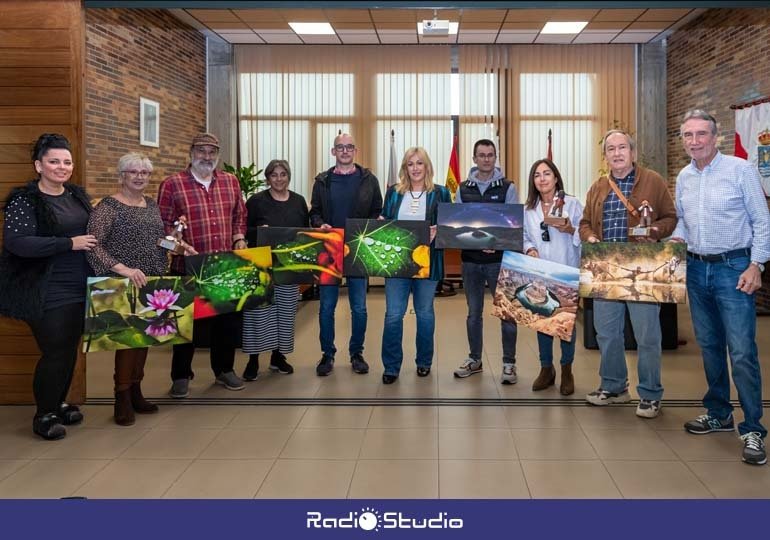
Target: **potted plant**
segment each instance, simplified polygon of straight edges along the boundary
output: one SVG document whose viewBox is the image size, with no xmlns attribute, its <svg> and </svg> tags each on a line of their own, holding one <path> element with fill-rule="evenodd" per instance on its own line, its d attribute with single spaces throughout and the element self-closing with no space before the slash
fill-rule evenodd
<svg viewBox="0 0 770 540">
<path fill-rule="evenodd" d="M 245 200 L 265 186 L 265 181 L 259 177 L 263 169 L 256 170 L 254 162 L 247 166 L 235 167 L 225 162 L 223 166 L 225 171 L 234 175 L 238 179 L 243 196 Z"/>
</svg>

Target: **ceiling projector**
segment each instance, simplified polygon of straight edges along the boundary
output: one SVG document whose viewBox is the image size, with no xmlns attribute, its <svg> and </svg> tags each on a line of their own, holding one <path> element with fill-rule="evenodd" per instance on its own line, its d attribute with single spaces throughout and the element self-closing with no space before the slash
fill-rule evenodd
<svg viewBox="0 0 770 540">
<path fill-rule="evenodd" d="M 423 35 L 432 36 L 440 36 L 449 34 L 449 20 L 444 20 L 433 19 L 431 20 L 424 20 L 422 24 L 423 31 Z"/>
</svg>

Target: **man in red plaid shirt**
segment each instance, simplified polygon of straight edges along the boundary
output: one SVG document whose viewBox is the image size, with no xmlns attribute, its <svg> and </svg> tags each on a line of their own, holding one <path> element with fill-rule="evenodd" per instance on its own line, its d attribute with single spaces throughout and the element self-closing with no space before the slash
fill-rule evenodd
<svg viewBox="0 0 770 540">
<path fill-rule="evenodd" d="M 166 231 L 170 233 L 180 216 L 185 216 L 187 223 L 183 238 L 201 254 L 246 248 L 246 209 L 237 177 L 215 169 L 219 159 L 219 141 L 213 134 L 203 133 L 194 136 L 190 150 L 190 164 L 188 168 L 165 179 L 159 187 L 158 203 Z M 237 312 L 194 321 L 194 333 L 195 337 L 208 336 L 210 340 L 210 361 L 217 383 L 230 390 L 243 390 L 244 383 L 233 371 L 240 321 Z M 191 366 L 195 348 L 194 344 L 173 345 L 171 378 L 173 382 L 169 395 L 174 398 L 183 398 L 189 396 L 189 382 L 194 376 Z M 181 275 L 185 273 L 183 256 L 173 256 L 171 268 L 172 273 Z"/>
</svg>

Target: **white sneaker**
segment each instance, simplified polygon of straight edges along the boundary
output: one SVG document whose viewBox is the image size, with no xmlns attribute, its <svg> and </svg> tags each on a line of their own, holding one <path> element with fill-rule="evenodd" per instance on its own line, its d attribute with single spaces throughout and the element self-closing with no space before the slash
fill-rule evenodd
<svg viewBox="0 0 770 540">
<path fill-rule="evenodd" d="M 645 418 L 653 418 L 657 417 L 660 411 L 661 407 L 661 400 L 654 400 L 640 399 L 639 405 L 637 406 L 636 413 L 637 416 Z"/>
<path fill-rule="evenodd" d="M 517 372 L 515 364 L 504 363 L 501 378 L 501 384 L 511 385 L 517 383 Z"/>
<path fill-rule="evenodd" d="M 603 406 L 615 403 L 627 403 L 631 399 L 627 389 L 620 393 L 613 393 L 600 388 L 595 391 L 590 393 L 586 397 L 586 401 L 594 405 Z"/>
<path fill-rule="evenodd" d="M 454 371 L 454 376 L 458 378 L 465 378 L 475 373 L 483 372 L 482 360 L 475 360 L 471 358 L 467 358 L 459 368 Z"/>
</svg>

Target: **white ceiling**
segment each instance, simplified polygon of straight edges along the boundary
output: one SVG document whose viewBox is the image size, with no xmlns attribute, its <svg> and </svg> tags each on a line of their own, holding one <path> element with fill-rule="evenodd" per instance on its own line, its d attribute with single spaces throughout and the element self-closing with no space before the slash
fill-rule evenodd
<svg viewBox="0 0 770 540">
<path fill-rule="evenodd" d="M 477 9 L 435 10 L 436 18 L 459 22 L 458 35 L 431 37 L 417 35 L 416 22 L 434 18 L 434 10 L 415 9 L 178 9 L 170 10 L 179 18 L 201 29 L 213 32 L 232 44 L 413 44 L 458 43 L 462 44 L 513 43 L 529 44 L 646 43 L 660 39 L 706 10 L 684 8 L 676 9 Z M 298 35 L 289 27 L 288 22 L 329 22 L 335 31 L 334 35 Z M 577 35 L 541 34 L 545 22 L 588 21 L 586 27 Z"/>
</svg>

